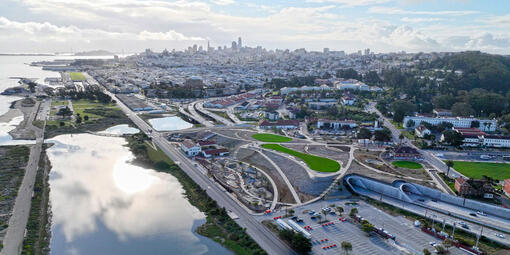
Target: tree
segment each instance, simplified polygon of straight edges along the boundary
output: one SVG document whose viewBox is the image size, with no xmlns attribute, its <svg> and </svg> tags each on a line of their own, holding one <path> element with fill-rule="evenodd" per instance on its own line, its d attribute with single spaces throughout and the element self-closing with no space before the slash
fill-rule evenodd
<svg viewBox="0 0 510 255">
<path fill-rule="evenodd" d="M 405 115 L 409 115 L 415 111 L 415 105 L 412 103 L 407 101 L 401 100 L 399 100 L 394 102 L 390 105 L 394 113 L 393 118 L 394 121 L 398 122 L 402 122 L 404 118 Z"/>
<path fill-rule="evenodd" d="M 447 160 L 446 163 L 447 169 L 447 173 L 446 175 L 448 178 L 449 174 L 450 168 L 454 166 L 454 162 L 451 160 Z"/>
<path fill-rule="evenodd" d="M 336 117 L 339 113 L 338 108 L 335 106 L 331 107 L 330 106 L 327 110 L 327 114 L 331 116 Z"/>
<path fill-rule="evenodd" d="M 373 231 L 374 228 L 372 224 L 371 226 L 371 224 L 367 222 L 368 223 L 363 224 L 362 227 L 362 231 L 363 231 L 368 234 L 372 231 Z"/>
<path fill-rule="evenodd" d="M 348 254 L 353 248 L 351 243 L 346 241 L 342 241 L 341 246 L 341 247 L 344 252 L 344 254 Z"/>
<path fill-rule="evenodd" d="M 463 102 L 458 102 L 452 105 L 451 111 L 457 116 L 471 116 L 475 114 L 475 110 L 472 108 L 470 104 Z"/>
<path fill-rule="evenodd" d="M 449 248 L 450 248 L 454 245 L 452 240 L 448 238 L 444 239 L 444 240 L 442 244 L 442 246 L 444 246 L 446 250 L 446 254 L 447 253 L 449 252 Z"/>
<path fill-rule="evenodd" d="M 369 84 L 377 84 L 383 81 L 381 79 L 379 76 L 376 71 L 370 71 L 363 76 L 363 81 Z"/>
<path fill-rule="evenodd" d="M 322 210 L 322 215 L 323 213 L 326 221 L 327 221 L 327 216 L 328 212 L 324 210 Z"/>
<path fill-rule="evenodd" d="M 82 122 L 82 118 L 78 113 L 76 116 L 76 120 L 75 120 L 77 124 L 80 124 Z"/>
<path fill-rule="evenodd" d="M 61 127 L 65 126 L 65 122 L 59 122 L 59 126 Z"/>
<path fill-rule="evenodd" d="M 288 209 L 288 214 L 291 215 L 292 215 L 296 212 L 292 209 L 290 209 L 289 211 Z"/>
<path fill-rule="evenodd" d="M 309 254 L 312 248 L 312 244 L 310 240 L 302 235 L 303 234 L 294 231 L 285 229 L 286 230 L 281 230 L 279 233 L 280 238 L 284 240 L 289 243 L 296 253 L 301 254 Z"/>
<path fill-rule="evenodd" d="M 447 130 L 443 132 L 444 140 L 447 143 L 453 146 L 458 146 L 462 144 L 463 142 L 463 136 L 458 132 L 451 130 Z"/>
<path fill-rule="evenodd" d="M 450 95 L 439 95 L 441 96 L 437 96 L 432 99 L 432 102 L 435 108 L 444 109 L 450 109 L 455 101 L 455 100 L 454 96 Z"/>
<path fill-rule="evenodd" d="M 446 252 L 445 248 L 444 247 L 440 245 L 436 245 L 435 248 L 436 249 L 438 254 L 445 254 Z"/>
<path fill-rule="evenodd" d="M 428 249 L 424 248 L 423 251 L 423 255 L 431 255 L 431 253 Z"/>
<path fill-rule="evenodd" d="M 84 118 L 85 121 L 88 121 L 89 120 L 89 116 L 87 115 L 85 115 Z"/>
<path fill-rule="evenodd" d="M 414 127 L 416 124 L 414 120 L 410 119 L 404 124 L 406 124 L 405 126 L 409 128 L 410 127 Z"/>
<path fill-rule="evenodd" d="M 374 133 L 375 140 L 380 141 L 390 141 L 392 137 L 391 136 L 391 131 L 385 127 L 384 129 L 380 130 L 376 130 Z"/>
<path fill-rule="evenodd" d="M 72 112 L 69 107 L 65 106 L 67 107 L 61 108 L 60 108 L 58 112 L 55 114 L 63 117 L 67 116 L 71 116 L 72 114 Z"/>
<path fill-rule="evenodd" d="M 357 136 L 360 139 L 369 139 L 373 136 L 372 135 L 369 129 L 365 128 L 360 128 L 358 133 Z"/>
<path fill-rule="evenodd" d="M 350 210 L 350 214 L 348 214 L 352 217 L 354 217 L 358 212 L 357 208 L 353 208 Z"/>
<path fill-rule="evenodd" d="M 337 207 L 337 211 L 340 215 L 344 212 L 344 208 L 340 206 Z"/>
<path fill-rule="evenodd" d="M 358 79 L 359 81 L 359 75 L 356 70 L 353 69 L 353 68 L 350 68 L 346 69 L 341 69 L 337 70 L 336 75 L 338 78 L 351 79 Z"/>
</svg>

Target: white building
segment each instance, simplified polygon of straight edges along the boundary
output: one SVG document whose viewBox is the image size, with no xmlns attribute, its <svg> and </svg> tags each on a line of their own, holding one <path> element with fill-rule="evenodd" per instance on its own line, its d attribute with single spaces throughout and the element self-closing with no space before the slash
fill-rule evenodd
<svg viewBox="0 0 510 255">
<path fill-rule="evenodd" d="M 415 133 L 418 137 L 423 138 L 426 136 L 430 135 L 431 133 L 432 132 L 423 125 L 420 125 L 415 128 Z"/>
<path fill-rule="evenodd" d="M 489 135 L 485 135 L 483 139 L 483 145 L 489 147 L 505 148 L 509 148 L 510 146 L 510 137 L 508 136 Z"/>
<path fill-rule="evenodd" d="M 419 116 L 405 116 L 403 121 L 404 125 L 404 128 L 415 128 L 420 125 L 424 122 L 430 123 L 432 125 L 438 125 L 443 122 L 451 123 L 455 128 L 469 128 L 472 126 L 472 122 L 477 121 L 479 122 L 479 129 L 483 131 L 495 131 L 497 127 L 497 120 L 481 120 L 474 118 L 464 118 L 460 117 L 440 118 Z M 409 120 L 413 120 L 414 124 L 413 126 L 408 126 Z"/>
<path fill-rule="evenodd" d="M 187 156 L 191 157 L 193 156 L 197 156 L 201 151 L 201 146 L 197 143 L 196 143 L 189 139 L 185 139 L 181 144 L 181 149 L 185 152 Z"/>
<path fill-rule="evenodd" d="M 355 121 L 351 120 L 336 120 L 322 119 L 318 119 L 317 122 L 317 128 L 325 128 L 334 129 L 336 130 L 341 128 L 345 126 L 347 126 L 350 128 L 355 128 L 357 125 Z"/>
</svg>

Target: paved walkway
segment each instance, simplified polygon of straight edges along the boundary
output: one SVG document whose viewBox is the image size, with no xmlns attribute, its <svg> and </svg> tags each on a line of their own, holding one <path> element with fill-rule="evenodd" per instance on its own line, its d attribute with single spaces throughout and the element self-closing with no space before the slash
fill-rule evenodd
<svg viewBox="0 0 510 255">
<path fill-rule="evenodd" d="M 266 155 L 261 151 L 257 150 L 257 152 L 263 156 L 267 161 L 271 163 L 271 164 L 278 172 L 281 176 L 288 187 L 293 197 L 297 204 L 301 204 L 302 203 L 297 193 L 285 174 L 284 173 L 278 165 Z"/>
<path fill-rule="evenodd" d="M 4 247 L 0 254 L 3 255 L 9 255 L 20 254 L 22 248 L 25 231 L 29 216 L 33 191 L 40 158 L 44 141 L 43 137 L 44 131 L 37 128 L 32 125 L 32 121 L 36 118 L 38 106 L 35 106 L 34 110 L 28 118 L 27 123 L 27 128 L 33 129 L 37 137 L 36 144 L 31 147 L 29 158 L 25 171 L 25 174 L 19 189 L 11 216 L 9 220 L 8 227 L 3 243 Z M 42 112 L 43 116 L 39 117 L 45 120 L 47 112 Z"/>
</svg>

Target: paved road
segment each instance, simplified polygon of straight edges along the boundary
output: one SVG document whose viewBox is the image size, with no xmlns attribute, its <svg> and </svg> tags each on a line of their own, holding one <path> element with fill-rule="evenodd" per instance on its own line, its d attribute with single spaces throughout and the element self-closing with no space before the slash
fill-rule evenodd
<svg viewBox="0 0 510 255">
<path fill-rule="evenodd" d="M 170 158 L 176 162 L 180 162 L 179 167 L 199 185 L 206 190 L 208 195 L 217 202 L 219 206 L 224 207 L 229 211 L 235 214 L 239 217 L 236 221 L 240 226 L 247 229 L 247 233 L 265 250 L 270 254 L 294 254 L 294 252 L 288 247 L 269 230 L 254 218 L 225 192 L 219 188 L 216 182 L 205 175 L 205 171 L 198 165 L 196 166 L 173 145 L 165 139 L 164 135 L 154 131 L 151 135 L 155 144 L 161 148 Z M 120 100 L 116 100 L 118 105 L 137 126 L 139 129 L 148 134 L 151 127 L 138 116 L 126 107 Z M 115 95 L 109 93 L 114 99 Z"/>
<path fill-rule="evenodd" d="M 442 172 L 447 173 L 447 167 L 445 163 L 429 152 L 418 148 L 413 144 L 405 137 L 401 142 L 406 145 L 414 148 L 418 150 L 422 155 L 425 161 L 429 162 L 433 167 Z M 393 141 L 400 141 L 399 137 L 401 133 L 400 130 L 395 127 L 380 111 L 375 108 L 375 103 L 371 102 L 367 107 L 367 111 L 376 113 L 383 121 L 384 126 L 388 127 L 392 134 Z M 449 173 L 450 177 L 452 174 L 456 176 L 461 176 L 463 175 L 451 168 Z M 438 183 L 440 187 L 444 187 L 444 184 Z M 442 182 L 442 180 L 433 180 L 437 181 Z"/>
<path fill-rule="evenodd" d="M 195 102 L 188 104 L 188 110 L 189 112 L 195 120 L 196 120 L 201 124 L 207 127 L 213 127 L 214 125 L 213 123 L 208 120 L 207 120 L 197 112 L 196 111 L 194 107 L 195 103 Z M 183 109 L 181 112 L 185 112 Z"/>
<path fill-rule="evenodd" d="M 196 101 L 191 104 L 194 104 L 197 108 L 197 110 L 209 116 L 219 122 L 227 126 L 232 126 L 235 124 L 231 121 L 226 119 L 203 108 L 203 101 Z"/>
<path fill-rule="evenodd" d="M 454 226 L 454 223 L 461 221 L 457 218 L 452 216 L 451 215 L 467 215 L 468 212 L 461 212 L 458 210 L 453 210 L 451 207 L 446 209 L 450 211 L 451 216 L 435 211 L 430 210 L 425 207 L 412 204 L 386 196 L 364 189 L 357 187 L 356 192 L 365 196 L 371 197 L 372 199 L 381 201 L 422 216 L 429 219 L 437 224 L 443 224 L 443 220 L 446 225 Z M 497 242 L 510 246 L 510 239 L 502 239 L 494 235 L 499 234 L 506 234 L 502 232 L 487 228 L 484 223 L 483 226 L 468 222 L 469 229 L 462 229 L 477 235 L 478 235 L 483 227 L 483 231 L 482 235 Z M 486 216 L 481 216 L 477 219 L 470 217 L 472 221 L 479 220 L 486 221 L 490 219 L 481 219 Z M 426 201 L 426 203 L 437 203 L 439 202 L 434 202 Z M 458 223 L 455 227 L 460 227 Z"/>
<path fill-rule="evenodd" d="M 3 243 L 4 247 L 0 254 L 3 255 L 7 255 L 20 254 L 22 247 L 26 227 L 28 220 L 31 204 L 31 200 L 40 158 L 42 147 L 44 141 L 43 136 L 44 132 L 32 126 L 32 121 L 36 118 L 37 112 L 35 109 L 28 118 L 27 127 L 33 129 L 37 137 L 36 142 L 31 148 L 28 162 L 25 170 L 25 174 L 18 192 L 13 209 L 12 214 L 9 220 L 8 227 Z M 45 119 L 46 117 L 47 111 L 42 111 L 41 113 L 40 119 Z"/>
<path fill-rule="evenodd" d="M 183 106 L 179 106 L 179 112 L 186 116 L 187 116 L 192 119 L 193 119 L 197 122 L 207 127 L 211 127 L 215 125 L 206 120 L 200 116 L 200 118 L 198 118 L 194 115 L 190 114 L 184 110 L 185 109 L 181 107 Z"/>
</svg>

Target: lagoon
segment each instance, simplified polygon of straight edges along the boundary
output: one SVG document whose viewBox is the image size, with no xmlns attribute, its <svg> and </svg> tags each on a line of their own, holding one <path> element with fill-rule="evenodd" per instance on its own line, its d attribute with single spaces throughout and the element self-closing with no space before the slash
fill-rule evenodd
<svg viewBox="0 0 510 255">
<path fill-rule="evenodd" d="M 50 246 L 52 254 L 232 254 L 213 240 L 195 234 L 194 229 L 205 222 L 205 215 L 189 203 L 183 195 L 182 185 L 171 175 L 159 172 L 132 164 L 133 156 L 126 146 L 126 140 L 122 138 L 98 136 L 89 134 L 79 134 L 77 135 L 61 135 L 50 140 L 54 145 L 47 150 L 52 166 L 50 177 L 50 197 L 52 212 L 51 242 Z"/>
</svg>

